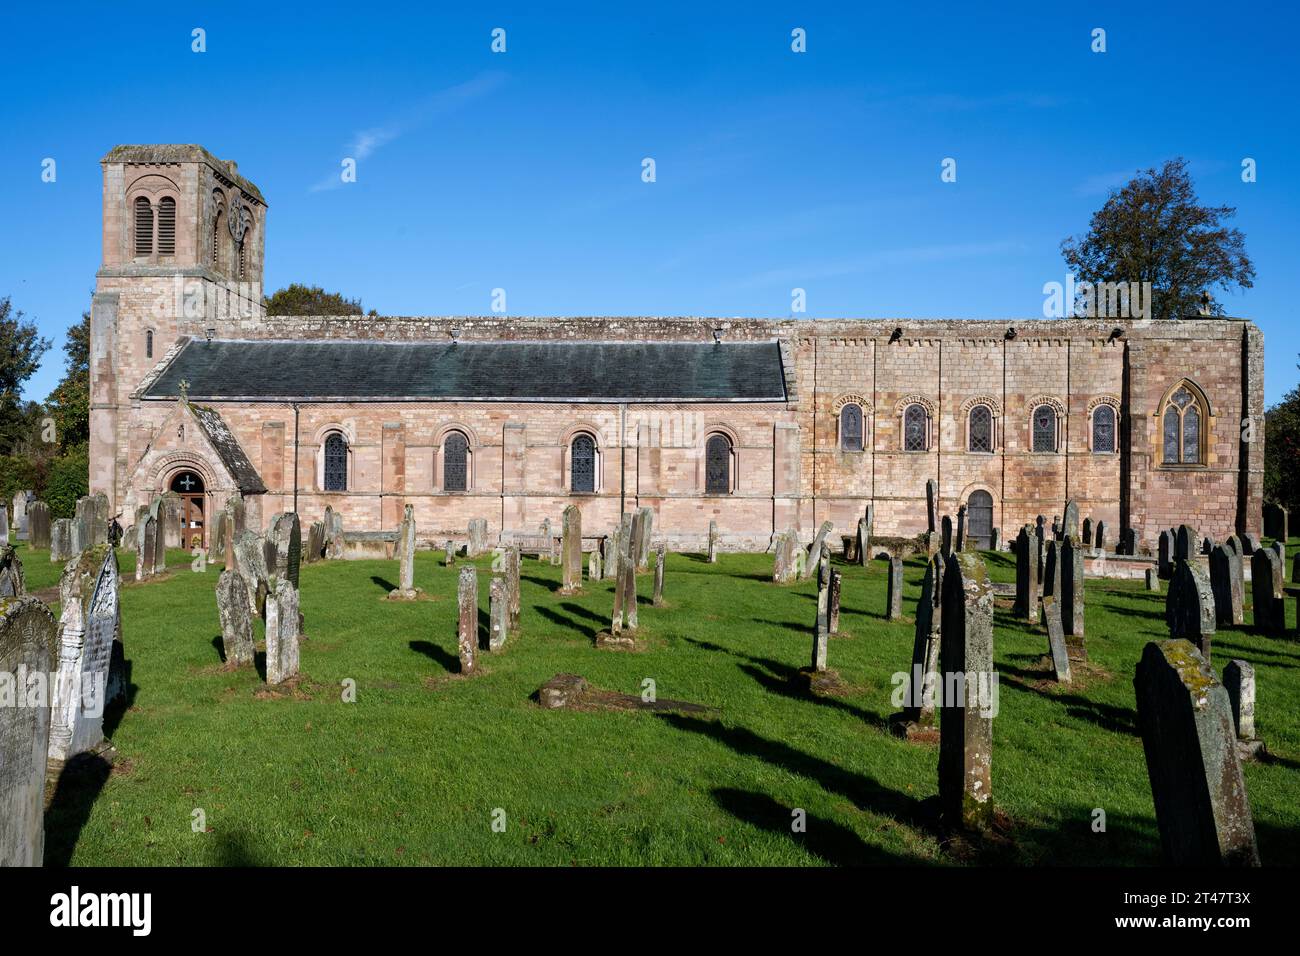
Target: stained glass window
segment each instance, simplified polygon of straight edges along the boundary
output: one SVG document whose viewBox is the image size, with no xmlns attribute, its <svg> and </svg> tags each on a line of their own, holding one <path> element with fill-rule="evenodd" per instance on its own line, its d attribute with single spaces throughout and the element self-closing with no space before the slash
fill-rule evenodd
<svg viewBox="0 0 1300 956">
<path fill-rule="evenodd" d="M 1194 403 L 1185 409 L 1183 416 L 1182 429 L 1182 462 L 1194 464 L 1200 462 L 1200 412 Z"/>
<path fill-rule="evenodd" d="M 863 451 L 863 416 L 861 407 L 856 404 L 847 404 L 842 409 L 840 415 L 840 431 L 841 449 L 845 451 Z"/>
<path fill-rule="evenodd" d="M 992 452 L 993 448 L 992 429 L 992 414 L 990 408 L 985 405 L 977 405 L 971 409 L 969 419 L 969 438 L 968 447 L 970 452 Z"/>
<path fill-rule="evenodd" d="M 444 491 L 467 491 L 468 466 L 468 441 L 465 435 L 459 432 L 453 431 L 444 440 L 444 459 L 443 463 Z"/>
<path fill-rule="evenodd" d="M 1162 416 L 1162 462 L 1169 465 L 1202 463 L 1202 432 L 1205 410 L 1203 402 L 1186 385 L 1181 385 L 1172 394 Z"/>
<path fill-rule="evenodd" d="M 916 403 L 907 407 L 904 414 L 904 450 L 909 451 L 926 451 L 928 443 L 928 417 L 924 406 Z"/>
<path fill-rule="evenodd" d="M 1167 409 L 1163 418 L 1163 461 L 1167 464 L 1177 464 L 1180 460 L 1179 448 L 1180 418 L 1177 407 L 1171 404 Z"/>
<path fill-rule="evenodd" d="M 706 494 L 728 494 L 731 489 L 731 457 L 732 447 L 729 438 L 722 434 L 713 434 L 706 443 Z"/>
<path fill-rule="evenodd" d="M 1093 412 L 1093 452 L 1098 453 L 1110 453 L 1115 451 L 1115 411 L 1110 405 L 1099 405 Z"/>
<path fill-rule="evenodd" d="M 595 443 L 593 438 L 586 434 L 579 434 L 573 440 L 571 447 L 571 491 L 581 493 L 595 493 Z"/>
<path fill-rule="evenodd" d="M 341 433 L 333 432 L 326 439 L 324 449 L 324 491 L 344 491 L 347 487 L 347 442 Z"/>
<path fill-rule="evenodd" d="M 1041 405 L 1034 410 L 1032 423 L 1033 447 L 1033 452 L 1053 452 L 1057 451 L 1056 432 L 1056 414 L 1053 408 L 1047 405 Z"/>
</svg>

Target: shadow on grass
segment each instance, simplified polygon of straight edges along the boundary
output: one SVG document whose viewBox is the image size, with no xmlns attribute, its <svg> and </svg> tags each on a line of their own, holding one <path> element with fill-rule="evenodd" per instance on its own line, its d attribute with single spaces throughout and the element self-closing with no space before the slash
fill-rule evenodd
<svg viewBox="0 0 1300 956">
<path fill-rule="evenodd" d="M 566 616 L 551 608 L 543 606 L 535 606 L 534 610 L 540 615 L 555 624 L 568 629 L 577 631 L 588 640 L 594 640 L 597 630 Z M 593 616 L 595 620 L 602 620 L 598 618 Z"/>
<path fill-rule="evenodd" d="M 138 693 L 139 687 L 131 681 L 133 668 L 131 660 L 125 660 L 122 664 L 122 678 L 125 691 L 120 699 L 109 703 L 105 706 L 103 718 L 103 734 L 110 739 L 121 722 L 123 716 L 131 708 Z"/>
<path fill-rule="evenodd" d="M 79 836 L 88 819 L 94 804 L 111 773 L 111 765 L 101 755 L 79 754 L 66 763 L 58 778 L 53 796 L 45 814 L 46 841 L 44 863 L 48 867 L 68 867 Z"/>
<path fill-rule="evenodd" d="M 385 593 L 389 593 L 397 589 L 397 586 L 388 580 L 382 577 L 373 574 L 370 579 L 373 583 L 384 589 Z"/>
<path fill-rule="evenodd" d="M 459 657 L 448 652 L 437 645 L 425 640 L 415 640 L 407 643 L 411 650 L 423 654 L 442 666 L 450 673 L 460 673 L 460 662 Z"/>
<path fill-rule="evenodd" d="M 248 867 L 263 866 L 267 864 L 253 852 L 250 837 L 242 830 L 227 832 L 216 830 L 213 834 L 211 846 L 208 855 L 207 865 L 218 867 Z"/>
<path fill-rule="evenodd" d="M 863 865 L 924 865 L 922 861 L 867 844 L 852 830 L 827 818 L 808 814 L 805 819 L 806 831 L 801 833 L 792 832 L 793 808 L 785 806 L 767 795 L 731 788 L 719 788 L 711 791 L 711 795 L 719 807 L 737 819 L 773 834 L 784 836 L 830 865 L 840 866 Z"/>
<path fill-rule="evenodd" d="M 559 590 L 561 586 L 561 582 L 546 578 L 539 577 L 532 575 L 525 575 L 521 574 L 521 580 L 525 580 L 543 587 L 553 593 Z"/>
<path fill-rule="evenodd" d="M 1135 712 L 1130 709 L 1102 703 L 1075 694 L 1053 693 L 1034 685 L 1032 681 L 1044 681 L 1047 677 L 1047 671 L 1020 668 L 1004 662 L 996 666 L 1000 681 L 1020 690 L 1036 694 L 1046 699 L 1062 704 L 1067 715 L 1085 721 L 1112 732 L 1133 736 L 1139 735 Z"/>
</svg>

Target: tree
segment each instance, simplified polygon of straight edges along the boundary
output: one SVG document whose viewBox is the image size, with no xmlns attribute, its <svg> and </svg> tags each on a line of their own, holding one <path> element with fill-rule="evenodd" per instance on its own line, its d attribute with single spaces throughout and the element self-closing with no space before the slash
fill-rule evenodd
<svg viewBox="0 0 1300 956">
<path fill-rule="evenodd" d="M 1300 385 L 1287 393 L 1281 402 L 1266 411 L 1265 424 L 1264 498 L 1276 502 L 1294 512 L 1300 505 Z"/>
<path fill-rule="evenodd" d="M 35 325 L 25 321 L 21 310 L 13 310 L 9 296 L 0 300 L 0 452 L 7 452 L 26 435 L 31 410 L 24 406 L 20 396 L 23 384 L 37 371 L 41 358 L 51 344 L 40 336 Z"/>
<path fill-rule="evenodd" d="M 63 451 L 89 440 L 89 380 L 90 312 L 83 312 L 81 321 L 69 327 L 64 347 L 67 369 L 63 378 L 47 398 L 48 409 L 55 420 L 58 445 Z"/>
<path fill-rule="evenodd" d="M 1200 311 L 1202 292 L 1210 295 L 1208 314 L 1225 314 L 1211 289 L 1252 288 L 1255 270 L 1245 251 L 1244 234 L 1222 223 L 1236 214 L 1236 208 L 1199 206 L 1185 158 L 1179 157 L 1140 173 L 1119 190 L 1113 190 L 1103 207 L 1093 215 L 1087 236 L 1066 238 L 1061 245 L 1062 255 L 1079 280 L 1090 282 L 1152 283 L 1152 319 L 1175 319 L 1195 315 Z"/>
<path fill-rule="evenodd" d="M 359 299 L 348 299 L 338 293 L 327 293 L 319 286 L 311 287 L 295 283 L 277 291 L 265 301 L 268 315 L 295 315 L 299 316 L 322 315 L 363 315 L 363 309 Z"/>
</svg>

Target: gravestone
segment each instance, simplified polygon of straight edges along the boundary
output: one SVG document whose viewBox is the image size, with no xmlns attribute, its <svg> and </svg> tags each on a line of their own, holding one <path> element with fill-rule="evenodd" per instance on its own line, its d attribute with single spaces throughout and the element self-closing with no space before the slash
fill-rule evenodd
<svg viewBox="0 0 1300 956">
<path fill-rule="evenodd" d="M 12 675 L 14 703 L 0 708 L 0 867 L 40 867 L 44 861 L 44 799 L 51 725 L 49 676 L 56 666 L 58 650 L 57 625 L 48 607 L 34 597 L 22 597 L 12 600 L 0 600 L 0 674 Z"/>
<path fill-rule="evenodd" d="M 22 563 L 14 546 L 10 545 L 0 545 L 0 601 L 24 596 L 26 592 L 25 577 Z"/>
<path fill-rule="evenodd" d="M 296 513 L 287 512 L 279 515 L 274 525 L 274 542 L 276 550 L 276 569 L 285 577 L 296 590 L 300 585 L 300 568 L 302 557 L 302 544 L 300 519 Z M 414 552 L 414 521 L 412 517 L 410 547 Z M 408 516 L 412 506 L 406 505 Z"/>
<path fill-rule="evenodd" d="M 871 541 L 871 529 L 865 517 L 859 519 L 857 529 L 856 554 L 858 564 L 864 567 L 868 566 L 870 561 Z"/>
<path fill-rule="evenodd" d="M 488 527 L 486 519 L 482 518 L 470 519 L 467 526 L 468 542 L 466 552 L 467 558 L 474 558 L 479 556 L 487 550 Z"/>
<path fill-rule="evenodd" d="M 1082 526 L 1082 543 L 1084 547 L 1092 547 L 1093 537 L 1093 525 L 1091 517 L 1083 519 Z"/>
<path fill-rule="evenodd" d="M 135 581 L 141 581 L 153 576 L 155 572 L 157 543 L 157 524 L 151 516 L 146 515 L 143 522 L 137 524 L 136 561 L 134 575 Z"/>
<path fill-rule="evenodd" d="M 1260 548 L 1259 536 L 1246 532 L 1239 535 L 1243 551 L 1243 556 L 1252 556 L 1254 552 Z"/>
<path fill-rule="evenodd" d="M 325 558 L 330 559 L 340 559 L 344 556 L 343 524 L 341 515 L 333 510 L 331 506 L 327 506 L 324 515 L 324 520 L 326 537 Z M 244 529 L 237 522 L 236 527 L 236 535 Z"/>
<path fill-rule="evenodd" d="M 804 569 L 800 575 L 801 580 L 811 577 L 814 568 L 816 568 L 821 549 L 833 527 L 832 521 L 824 521 L 820 526 L 816 536 L 806 553 L 806 559 L 804 565 Z"/>
<path fill-rule="evenodd" d="M 28 540 L 28 509 L 34 494 L 29 490 L 19 490 L 14 493 L 12 500 L 12 507 L 9 517 L 11 528 L 11 534 L 18 540 Z"/>
<path fill-rule="evenodd" d="M 309 529 L 304 557 L 307 562 L 312 563 L 319 561 L 324 557 L 325 543 L 325 526 L 322 521 L 312 522 Z"/>
<path fill-rule="evenodd" d="M 1211 660 L 1211 644 L 1215 629 L 1215 602 L 1208 574 L 1201 566 L 1191 561 L 1179 559 L 1175 563 L 1166 600 L 1166 621 L 1172 638 L 1186 640 L 1197 646 L 1200 653 L 1207 662 Z"/>
<path fill-rule="evenodd" d="M 991 696 L 995 674 L 993 664 L 993 590 L 982 556 L 968 552 L 949 555 L 944 567 L 940 659 L 944 675 L 964 675 L 964 685 L 959 693 L 943 690 L 940 723 L 939 783 L 940 812 L 947 825 L 955 828 L 972 829 L 985 827 L 992 820 L 991 767 L 992 725 Z"/>
<path fill-rule="evenodd" d="M 1015 542 L 1016 560 L 1016 599 L 1013 611 L 1015 617 L 1035 623 L 1039 617 L 1039 583 L 1041 579 L 1038 566 L 1039 549 L 1038 542 L 1029 525 L 1024 525 Z"/>
<path fill-rule="evenodd" d="M 489 588 L 489 621 L 488 650 L 494 652 L 501 650 L 505 645 L 509 631 L 509 587 L 505 578 L 500 576 L 493 576 Z"/>
<path fill-rule="evenodd" d="M 1095 530 L 1093 547 L 1099 551 L 1105 551 L 1109 542 L 1108 541 L 1109 535 L 1106 521 L 1102 520 L 1097 523 Z"/>
<path fill-rule="evenodd" d="M 620 536 L 619 577 L 615 588 L 622 596 L 623 630 L 634 631 L 638 626 L 637 573 L 636 552 L 636 533 L 640 522 L 634 518 L 628 533 Z"/>
<path fill-rule="evenodd" d="M 1269 502 L 1263 506 L 1263 534 L 1268 537 L 1284 541 L 1289 538 L 1289 517 L 1288 510 L 1277 503 Z"/>
<path fill-rule="evenodd" d="M 717 520 L 710 520 L 708 530 L 707 557 L 708 563 L 716 563 L 717 559 L 718 531 Z"/>
<path fill-rule="evenodd" d="M 103 743 L 103 711 L 108 699 L 109 673 L 114 641 L 119 627 L 119 575 L 115 552 L 106 544 L 87 549 L 66 565 L 59 581 L 61 614 L 59 624 L 58 675 L 53 686 L 49 755 L 52 760 L 63 761 L 81 752 L 97 750 Z"/>
<path fill-rule="evenodd" d="M 521 603 L 520 594 L 520 582 L 521 554 L 519 546 L 515 544 L 506 550 L 506 564 L 505 571 L 507 583 L 509 590 L 509 627 L 512 632 L 519 631 Z"/>
<path fill-rule="evenodd" d="M 1195 528 L 1184 523 L 1176 529 L 1174 544 L 1174 560 L 1190 560 L 1199 552 L 1200 538 Z"/>
<path fill-rule="evenodd" d="M 1239 573 L 1240 557 L 1223 545 L 1214 548 L 1209 557 L 1209 573 L 1215 608 L 1217 626 L 1222 627 L 1244 624 L 1243 599 L 1243 584 Z"/>
<path fill-rule="evenodd" d="M 1280 541 L 1274 541 L 1271 547 L 1277 553 L 1282 567 L 1285 568 L 1286 555 L 1285 544 Z"/>
<path fill-rule="evenodd" d="M 1077 502 L 1071 500 L 1066 503 L 1061 529 L 1062 536 L 1069 536 L 1078 540 L 1080 533 L 1080 517 Z"/>
<path fill-rule="evenodd" d="M 279 566 L 279 552 L 274 539 L 268 536 L 260 538 L 263 550 L 263 557 L 268 573 L 268 577 L 282 574 L 284 569 Z M 270 533 L 274 533 L 272 528 Z"/>
<path fill-rule="evenodd" d="M 1071 682 L 1070 655 L 1064 631 L 1061 607 L 1054 596 L 1048 595 L 1043 598 L 1043 615 L 1046 622 L 1049 642 L 1049 648 L 1055 677 L 1058 682 L 1067 683 Z"/>
<path fill-rule="evenodd" d="M 416 600 L 422 592 L 414 586 L 414 561 L 416 549 L 416 528 L 413 505 L 405 504 L 402 521 L 398 530 L 399 580 L 398 588 L 386 595 L 390 600 Z"/>
<path fill-rule="evenodd" d="M 938 481 L 930 478 L 926 483 L 927 517 L 927 530 L 931 533 L 937 532 L 939 528 L 938 519 Z"/>
<path fill-rule="evenodd" d="M 1060 516 L 1054 516 L 1053 519 L 1051 529 L 1051 538 L 1058 541 L 1062 535 L 1062 526 Z"/>
<path fill-rule="evenodd" d="M 1160 592 L 1160 580 L 1157 568 L 1151 567 L 1146 569 L 1145 574 L 1146 587 L 1148 591 L 1156 592 Z"/>
<path fill-rule="evenodd" d="M 1138 555 L 1138 541 L 1136 529 L 1130 527 L 1121 530 L 1120 541 L 1117 551 L 1121 554 L 1132 556 Z"/>
<path fill-rule="evenodd" d="M 239 533 L 234 543 L 234 567 L 244 580 L 250 600 L 250 611 L 254 616 L 261 617 L 269 587 L 270 574 L 266 562 L 266 550 L 262 537 L 249 529 Z"/>
<path fill-rule="evenodd" d="M 955 547 L 957 551 L 962 551 L 966 550 L 966 519 L 967 509 L 965 503 L 959 506 L 957 518 L 956 540 Z"/>
<path fill-rule="evenodd" d="M 654 586 L 652 602 L 655 607 L 663 606 L 663 591 L 666 555 L 666 547 L 665 543 L 660 543 L 656 552 L 656 560 L 654 578 Z"/>
<path fill-rule="evenodd" d="M 889 569 L 887 587 L 887 597 L 886 620 L 891 621 L 902 620 L 903 561 L 898 555 L 891 555 L 889 562 Z"/>
<path fill-rule="evenodd" d="M 991 532 L 990 543 L 990 549 L 994 551 L 1001 551 L 1000 528 L 994 527 Z"/>
<path fill-rule="evenodd" d="M 216 598 L 219 619 L 221 624 L 224 655 L 227 665 L 251 664 L 254 659 L 254 636 L 251 612 L 252 603 L 244 578 L 233 567 L 222 571 L 217 579 Z"/>
<path fill-rule="evenodd" d="M 796 553 L 800 551 L 797 540 L 797 534 L 792 528 L 778 535 L 774 558 L 773 582 L 779 584 L 786 584 L 796 579 L 797 572 L 796 559 Z"/>
<path fill-rule="evenodd" d="M 559 593 L 567 595 L 581 593 L 582 567 L 582 518 L 580 510 L 576 505 L 570 504 L 564 509 L 562 519 L 562 586 Z"/>
<path fill-rule="evenodd" d="M 944 515 L 941 523 L 942 527 L 941 536 L 940 552 L 945 558 L 949 556 L 953 553 L 953 523 L 950 516 Z"/>
<path fill-rule="evenodd" d="M 600 581 L 602 578 L 601 555 L 601 549 L 599 545 L 589 553 L 588 560 L 588 580 L 593 581 Z"/>
<path fill-rule="evenodd" d="M 72 548 L 72 523 L 70 519 L 55 519 L 51 527 L 50 558 L 52 562 L 61 563 L 71 559 L 75 553 Z"/>
<path fill-rule="evenodd" d="M 891 722 L 895 733 L 905 738 L 934 727 L 935 722 L 936 694 L 940 677 L 938 672 L 940 651 L 942 612 L 942 573 L 944 558 L 936 554 L 928 561 L 915 616 L 914 644 L 908 681 L 904 688 L 903 709 Z"/>
<path fill-rule="evenodd" d="M 1251 557 L 1253 614 L 1255 630 L 1265 634 L 1282 635 L 1285 631 L 1285 608 L 1282 577 L 1282 566 L 1276 553 L 1272 549 L 1260 548 L 1255 550 Z"/>
<path fill-rule="evenodd" d="M 50 547 L 51 541 L 51 525 L 48 505 L 42 501 L 36 501 L 31 503 L 28 510 L 28 542 L 30 547 L 34 549 L 46 549 Z"/>
<path fill-rule="evenodd" d="M 450 567 L 454 565 L 455 561 L 455 546 L 452 540 L 448 539 L 445 543 L 444 548 L 444 567 Z"/>
<path fill-rule="evenodd" d="M 214 517 L 209 535 L 207 559 L 210 563 L 215 563 L 221 560 L 225 551 L 229 522 L 224 510 L 216 513 Z"/>
<path fill-rule="evenodd" d="M 1136 670 L 1135 683 L 1138 718 L 1165 861 L 1172 866 L 1258 866 L 1259 858 L 1252 817 L 1237 751 L 1228 694 L 1205 659 L 1187 641 L 1167 640 L 1147 643 Z"/>
<path fill-rule="evenodd" d="M 1038 577 L 1038 582 L 1040 589 L 1043 582 L 1043 577 L 1045 570 L 1045 541 L 1046 537 L 1045 520 L 1044 516 L 1040 514 L 1036 518 L 1034 530 L 1037 541 L 1038 561 L 1037 559 Z"/>
<path fill-rule="evenodd" d="M 0 503 L 0 546 L 8 545 L 10 542 L 10 531 L 9 524 L 8 509 L 6 505 Z"/>
<path fill-rule="evenodd" d="M 1234 659 L 1224 668 L 1223 683 L 1229 697 L 1237 743 L 1239 757 L 1246 760 L 1253 759 L 1263 748 L 1263 742 L 1256 737 L 1255 718 L 1256 686 L 1253 665 L 1243 660 Z"/>
<path fill-rule="evenodd" d="M 842 576 L 840 572 L 832 568 L 828 598 L 828 621 L 829 633 L 834 635 L 839 633 L 840 600 L 842 581 Z"/>
<path fill-rule="evenodd" d="M 1159 536 L 1158 543 L 1158 573 L 1161 578 L 1168 578 L 1172 572 L 1172 564 L 1174 557 L 1174 535 L 1168 531 L 1162 531 Z"/>
<path fill-rule="evenodd" d="M 638 546 L 637 561 L 636 565 L 637 569 L 646 569 L 648 565 L 654 526 L 655 513 L 652 507 L 646 506 L 638 509 L 636 514 L 640 521 L 640 527 L 636 538 Z"/>
<path fill-rule="evenodd" d="M 1061 578 L 1060 607 L 1065 635 L 1073 640 L 1068 641 L 1071 654 L 1076 660 L 1086 660 L 1085 627 L 1085 596 L 1084 549 L 1068 534 L 1059 545 Z"/>
<path fill-rule="evenodd" d="M 1043 596 L 1052 595 L 1056 597 L 1059 604 L 1062 600 L 1061 579 L 1061 543 L 1052 538 L 1047 542 L 1046 559 L 1042 592 Z"/>
<path fill-rule="evenodd" d="M 827 668 L 827 659 L 829 639 L 829 597 L 831 566 L 828 546 L 823 543 L 817 563 L 818 573 L 818 586 L 816 612 L 811 667 L 815 672 L 825 672 Z"/>
<path fill-rule="evenodd" d="M 269 583 L 265 603 L 266 679 L 268 684 L 278 685 L 296 676 L 299 672 L 299 624 L 300 620 L 298 591 L 286 577 L 276 576 Z"/>
</svg>

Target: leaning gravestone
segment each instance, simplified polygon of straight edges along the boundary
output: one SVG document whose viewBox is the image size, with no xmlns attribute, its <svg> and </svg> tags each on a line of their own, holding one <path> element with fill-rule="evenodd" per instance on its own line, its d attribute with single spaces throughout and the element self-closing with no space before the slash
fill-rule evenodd
<svg viewBox="0 0 1300 956">
<path fill-rule="evenodd" d="M 1234 659 L 1224 668 L 1223 683 L 1230 700 L 1239 756 L 1243 759 L 1253 759 L 1263 748 L 1263 742 L 1256 737 L 1255 722 L 1255 710 L 1256 692 L 1253 665 L 1243 660 Z"/>
<path fill-rule="evenodd" d="M 562 585 L 559 593 L 566 595 L 581 593 L 582 563 L 582 517 L 579 507 L 571 504 L 564 509 L 562 516 L 562 543 L 561 547 L 562 567 Z"/>
<path fill-rule="evenodd" d="M 806 553 L 807 557 L 804 565 L 804 569 L 800 576 L 801 581 L 810 577 L 817 565 L 818 559 L 823 544 L 833 528 L 832 522 L 824 521 L 820 526 L 816 536 Z"/>
<path fill-rule="evenodd" d="M 964 694 L 943 693 L 940 727 L 939 782 L 940 813 L 949 826 L 967 829 L 984 827 L 992 820 L 991 777 L 992 719 L 991 696 L 995 674 L 993 664 L 993 591 L 984 561 L 977 552 L 954 553 L 946 559 L 943 580 L 941 667 L 946 674 L 964 674 Z"/>
<path fill-rule="evenodd" d="M 0 674 L 13 675 L 14 704 L 0 707 L 0 867 L 38 867 L 43 865 L 44 838 L 44 799 L 51 721 L 51 712 L 47 681 L 57 661 L 57 627 L 49 608 L 32 596 L 0 601 Z"/>
<path fill-rule="evenodd" d="M 304 560 L 310 563 L 317 562 L 323 558 L 325 545 L 325 527 L 323 522 L 318 521 L 312 523 L 309 529 L 306 548 L 304 554 Z"/>
<path fill-rule="evenodd" d="M 461 567 L 458 584 L 458 651 L 461 674 L 472 674 L 476 669 L 478 645 L 478 593 L 476 569 L 471 566 Z"/>
<path fill-rule="evenodd" d="M 1062 525 L 1062 535 L 1078 538 L 1080 533 L 1080 521 L 1078 505 L 1073 499 L 1066 503 Z"/>
<path fill-rule="evenodd" d="M 1282 635 L 1285 630 L 1285 606 L 1282 588 L 1282 573 L 1280 559 L 1272 549 L 1261 548 L 1254 551 L 1251 557 L 1253 613 L 1255 629 L 1265 634 Z"/>
<path fill-rule="evenodd" d="M 1240 559 L 1234 552 L 1222 545 L 1218 545 L 1211 552 L 1209 558 L 1209 573 L 1216 614 L 1216 625 L 1222 627 L 1244 624 L 1242 580 L 1238 571 Z"/>
<path fill-rule="evenodd" d="M 0 601 L 24 596 L 26 594 L 25 577 L 22 563 L 18 556 L 15 548 L 11 545 L 0 545 Z"/>
<path fill-rule="evenodd" d="M 900 556 L 894 555 L 890 557 L 887 587 L 886 621 L 899 621 L 902 617 L 903 564 Z"/>
<path fill-rule="evenodd" d="M 1016 599 L 1013 611 L 1015 617 L 1033 622 L 1038 620 L 1039 583 L 1041 579 L 1038 567 L 1039 550 L 1036 537 L 1031 533 L 1031 526 L 1025 524 L 1016 540 Z"/>
<path fill-rule="evenodd" d="M 119 575 L 115 552 L 106 544 L 87 549 L 67 564 L 60 579 L 61 615 L 59 625 L 58 673 L 52 692 L 52 712 L 49 751 L 50 759 L 64 761 L 76 754 L 97 749 L 103 742 L 103 710 L 107 701 L 110 663 L 119 620 Z"/>
<path fill-rule="evenodd" d="M 217 579 L 216 596 L 219 619 L 221 623 L 224 654 L 227 665 L 251 664 L 254 659 L 254 642 L 251 610 L 252 604 L 244 578 L 234 568 L 223 570 Z"/>
<path fill-rule="evenodd" d="M 1055 597 L 1048 594 L 1043 600 L 1043 615 L 1046 621 L 1049 641 L 1049 648 L 1056 680 L 1062 683 L 1071 682 L 1070 657 L 1064 631 L 1061 608 Z"/>
<path fill-rule="evenodd" d="M 1165 861 L 1172 866 L 1256 866 L 1260 863 L 1250 808 L 1237 751 L 1228 694 L 1205 659 L 1187 641 L 1169 640 L 1148 643 L 1136 670 L 1135 683 L 1138 718 Z"/>
<path fill-rule="evenodd" d="M 238 534 L 234 544 L 235 568 L 244 580 L 250 599 L 250 612 L 260 618 L 269 588 L 270 573 L 266 563 L 266 549 L 262 537 L 249 529 Z"/>
<path fill-rule="evenodd" d="M 298 674 L 300 661 L 299 642 L 299 592 L 285 577 L 275 577 L 270 582 L 265 604 L 266 666 L 266 679 L 268 684 L 275 685 L 285 682 Z"/>
<path fill-rule="evenodd" d="M 1201 566 L 1191 561 L 1181 559 L 1175 562 L 1166 600 L 1166 620 L 1172 639 L 1184 639 L 1194 644 L 1207 662 L 1211 660 L 1211 644 L 1215 629 L 1216 612 L 1214 598 L 1208 574 Z"/>
<path fill-rule="evenodd" d="M 46 549 L 50 547 L 50 537 L 51 529 L 48 505 L 42 501 L 33 501 L 28 508 L 28 542 L 30 547 L 34 549 Z"/>
<path fill-rule="evenodd" d="M 273 523 L 271 539 L 276 551 L 275 564 L 277 572 L 285 576 L 296 590 L 299 586 L 302 555 L 302 545 L 300 520 L 297 514 L 292 512 L 286 512 L 277 516 Z"/>
</svg>

